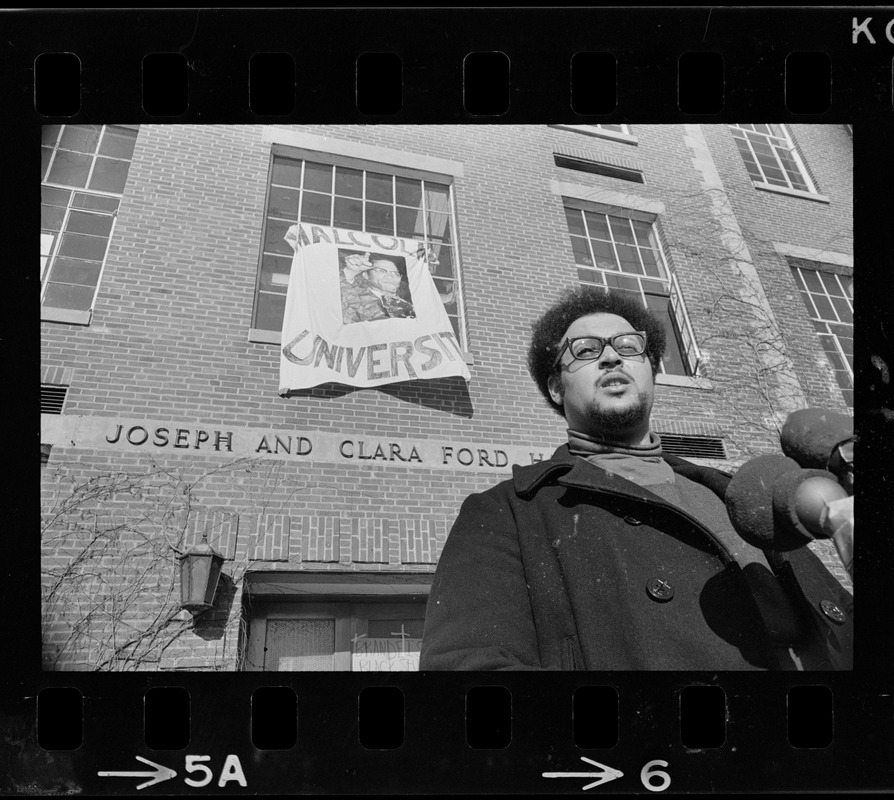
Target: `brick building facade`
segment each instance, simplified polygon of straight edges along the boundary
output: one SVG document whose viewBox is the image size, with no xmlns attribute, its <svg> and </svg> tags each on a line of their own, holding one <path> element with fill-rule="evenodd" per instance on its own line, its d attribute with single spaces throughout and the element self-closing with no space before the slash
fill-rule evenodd
<svg viewBox="0 0 894 800">
<path fill-rule="evenodd" d="M 401 669 L 415 664 L 428 583 L 462 498 L 508 477 L 511 465 L 545 458 L 565 439 L 565 426 L 537 393 L 524 366 L 529 325 L 562 289 L 588 282 L 632 291 L 663 317 L 672 344 L 657 383 L 653 426 L 668 450 L 727 470 L 762 452 L 778 452 L 778 430 L 789 411 L 810 405 L 846 412 L 852 404 L 852 140 L 847 125 L 364 126 L 145 126 L 48 126 L 44 132 L 42 263 L 42 507 L 44 668 L 49 669 Z M 437 283 L 472 379 L 407 380 L 368 390 L 330 384 L 279 396 L 279 333 L 289 257 L 281 235 L 297 219 L 389 236 L 424 235 L 441 252 Z M 180 608 L 179 556 L 204 538 L 226 558 L 213 610 L 195 617 Z M 817 546 L 824 560 L 847 582 L 831 550 Z"/>
</svg>

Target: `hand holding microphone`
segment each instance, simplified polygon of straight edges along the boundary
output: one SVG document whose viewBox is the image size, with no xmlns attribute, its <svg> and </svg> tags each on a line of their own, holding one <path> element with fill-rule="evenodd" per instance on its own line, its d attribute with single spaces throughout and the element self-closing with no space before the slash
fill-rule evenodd
<svg viewBox="0 0 894 800">
<path fill-rule="evenodd" d="M 743 539 L 756 547 L 789 550 L 798 548 L 815 538 L 831 538 L 852 577 L 854 515 L 853 509 L 853 423 L 849 417 L 815 409 L 808 409 L 790 414 L 781 436 L 782 449 L 789 456 L 767 455 L 754 458 L 741 467 L 729 484 L 726 495 L 727 510 L 734 527 Z"/>
<path fill-rule="evenodd" d="M 795 460 L 779 455 L 763 455 L 750 460 L 738 470 L 727 488 L 726 503 L 731 521 L 742 538 L 757 547 L 790 550 L 802 546 L 814 538 L 829 538 L 823 526 L 822 516 L 827 504 L 848 497 L 847 493 L 829 472 L 822 470 L 804 470 Z"/>
<path fill-rule="evenodd" d="M 854 517 L 854 500 L 853 496 L 829 502 L 824 510 L 821 522 L 824 530 L 831 532 L 830 538 L 834 541 L 840 557 L 849 574 L 853 580 Z"/>
<path fill-rule="evenodd" d="M 855 438 L 853 419 L 846 415 L 812 408 L 790 413 L 781 433 L 781 446 L 784 453 L 793 458 L 803 467 L 812 467 L 829 470 L 836 476 L 840 484 L 847 492 L 848 498 L 827 498 L 825 507 L 821 510 L 820 525 L 824 538 L 832 538 L 848 573 L 853 577 L 854 495 L 854 452 Z"/>
</svg>

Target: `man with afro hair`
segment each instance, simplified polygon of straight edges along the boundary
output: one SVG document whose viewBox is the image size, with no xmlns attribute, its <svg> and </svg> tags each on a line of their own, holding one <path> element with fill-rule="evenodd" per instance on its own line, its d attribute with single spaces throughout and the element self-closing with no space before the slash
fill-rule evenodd
<svg viewBox="0 0 894 800">
<path fill-rule="evenodd" d="M 823 670 L 852 668 L 852 600 L 808 547 L 784 553 L 753 548 L 734 532 L 722 500 L 731 475 L 663 453 L 660 438 L 649 428 L 656 379 L 665 347 L 664 326 L 632 294 L 583 287 L 566 293 L 533 324 L 527 367 L 548 405 L 566 420 L 568 439 L 549 460 L 513 469 L 513 478 L 465 500 L 439 559 L 427 607 L 420 662 L 421 670 Z M 832 619 L 820 612 L 824 600 L 846 611 Z"/>
</svg>

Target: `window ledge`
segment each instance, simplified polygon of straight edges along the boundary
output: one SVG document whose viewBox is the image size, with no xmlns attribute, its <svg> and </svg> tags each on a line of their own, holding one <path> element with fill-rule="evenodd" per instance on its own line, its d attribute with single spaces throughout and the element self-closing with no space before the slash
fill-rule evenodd
<svg viewBox="0 0 894 800">
<path fill-rule="evenodd" d="M 41 308 L 41 321 L 74 324 L 89 326 L 92 318 L 92 311 L 88 310 L 76 310 L 43 306 Z"/>
<path fill-rule="evenodd" d="M 785 187 L 778 186 L 753 180 L 753 184 L 756 189 L 802 198 L 822 203 L 829 204 L 830 200 L 827 196 L 816 193 L 806 192 Z"/>
<path fill-rule="evenodd" d="M 271 331 L 251 328 L 249 331 L 248 341 L 254 343 L 281 345 L 281 331 Z M 474 357 L 472 353 L 468 351 L 463 351 L 463 358 L 466 364 L 470 365 L 474 365 Z"/>
<path fill-rule="evenodd" d="M 282 335 L 280 331 L 272 331 L 250 328 L 249 333 L 248 340 L 254 343 L 281 344 Z"/>
<path fill-rule="evenodd" d="M 593 126 L 560 124 L 555 124 L 550 126 L 556 128 L 568 130 L 586 135 L 610 140 L 632 145 L 638 145 L 638 140 L 635 136 L 628 134 L 596 128 Z"/>
<path fill-rule="evenodd" d="M 674 375 L 660 373 L 654 377 L 656 385 L 663 385 L 709 391 L 713 391 L 713 384 L 705 378 Z"/>
</svg>

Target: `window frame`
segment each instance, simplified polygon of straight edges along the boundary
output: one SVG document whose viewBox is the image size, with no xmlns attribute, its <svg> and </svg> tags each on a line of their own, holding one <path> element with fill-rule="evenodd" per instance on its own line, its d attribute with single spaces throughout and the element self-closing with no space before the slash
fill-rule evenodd
<svg viewBox="0 0 894 800">
<path fill-rule="evenodd" d="M 50 188 L 66 190 L 71 192 L 60 229 L 50 253 L 46 257 L 46 264 L 41 264 L 41 287 L 40 291 L 41 317 L 43 321 L 53 321 L 90 323 L 98 294 L 106 268 L 111 242 L 116 229 L 120 207 L 113 212 L 99 212 L 95 210 L 79 209 L 73 208 L 71 204 L 75 195 L 79 190 L 48 184 L 41 184 Z M 111 216 L 112 222 L 106 241 L 102 259 L 88 309 L 70 309 L 60 306 L 44 305 L 44 298 L 50 282 L 49 278 L 53 266 L 58 256 L 72 210 L 98 216 Z M 101 194 L 105 196 L 120 199 L 117 195 Z"/>
<path fill-rule="evenodd" d="M 456 315 L 459 332 L 459 343 L 468 363 L 472 360 L 469 352 L 469 337 L 462 269 L 462 261 L 459 228 L 457 221 L 456 185 L 455 175 L 365 158 L 315 150 L 299 146 L 273 143 L 270 147 L 268 173 L 266 178 L 262 228 L 260 238 L 249 332 L 249 342 L 281 344 L 281 330 L 255 327 L 260 297 L 269 217 L 268 211 L 273 183 L 274 162 L 277 157 L 302 161 L 302 203 L 304 190 L 303 185 L 304 164 L 308 162 L 374 173 L 387 174 L 392 178 L 406 178 L 412 180 L 428 181 L 448 187 L 449 220 L 452 230 L 453 277 L 444 280 L 452 280 L 456 289 Z M 333 212 L 335 187 L 334 182 L 331 190 L 330 219 Z M 403 208 L 394 198 L 391 203 L 391 209 Z M 364 218 L 367 198 L 360 197 Z M 378 234 L 385 236 L 395 236 L 398 234 Z M 396 224 L 397 216 L 395 212 L 394 219 Z"/>
<path fill-rule="evenodd" d="M 668 284 L 668 295 L 658 295 L 653 292 L 648 292 L 639 284 L 639 298 L 644 301 L 646 296 L 661 296 L 667 299 L 685 373 L 681 374 L 668 372 L 662 357 L 656 378 L 662 378 L 662 382 L 677 384 L 700 378 L 701 356 L 682 292 L 674 269 L 665 251 L 657 215 L 636 210 L 604 205 L 562 195 L 562 210 L 573 209 L 624 219 L 634 220 L 648 224 L 654 237 L 660 259 L 659 268 L 666 274 L 666 278 L 628 273 L 621 270 L 613 232 L 610 233 L 612 250 L 619 267 L 618 271 L 601 269 L 597 266 L 587 267 L 576 264 L 572 250 L 572 261 L 576 270 L 588 269 L 607 274 L 617 274 L 636 279 L 643 278 Z M 578 273 L 575 282 L 580 286 L 601 286 L 605 288 L 606 284 L 591 283 L 581 279 Z M 566 235 L 572 237 L 565 218 Z M 588 233 L 585 239 L 592 241 Z"/>
<path fill-rule="evenodd" d="M 744 167 L 752 183 L 756 188 L 815 199 L 828 200 L 821 194 L 787 127 L 780 123 L 750 123 L 750 125 L 763 124 L 771 129 L 776 129 L 778 133 L 766 133 L 743 127 L 744 123 L 728 123 L 728 129 L 741 132 L 741 136 L 732 135 Z M 754 150 L 753 143 L 747 134 L 749 133 L 764 137 L 771 148 L 778 168 L 785 178 L 787 184 L 783 185 L 769 180 L 763 165 Z M 770 139 L 784 140 L 787 152 L 791 154 L 792 159 L 807 190 L 793 186 L 789 173 L 777 152 L 777 147 Z M 751 157 L 760 173 L 760 180 L 753 175 L 742 153 L 742 140 L 747 144 Z"/>
<path fill-rule="evenodd" d="M 849 325 L 852 335 L 855 330 L 853 300 L 842 280 L 842 275 L 853 285 L 853 275 L 837 270 L 825 268 L 819 263 L 809 267 L 806 263 L 789 260 L 788 264 L 792 273 L 793 279 L 802 303 L 819 341 L 820 346 L 833 373 L 842 372 L 834 367 L 821 337 L 829 337 L 834 345 L 838 357 L 844 366 L 844 371 L 850 381 L 851 402 L 836 378 L 835 383 L 842 395 L 843 401 L 850 409 L 854 409 L 855 375 L 853 354 L 849 357 L 844 350 L 838 336 L 828 325 Z M 825 297 L 836 317 L 840 316 L 822 278 L 818 279 L 823 289 L 822 295 L 812 292 L 804 275 L 804 271 L 834 276 L 851 313 L 851 322 L 823 318 L 813 299 L 814 295 Z M 819 324 L 827 328 L 823 333 L 818 330 Z M 816 316 L 811 315 L 811 308 L 816 312 Z"/>
<path fill-rule="evenodd" d="M 101 125 L 96 148 L 90 155 L 91 163 L 84 186 L 80 187 L 50 181 L 49 177 L 58 154 L 61 141 L 67 127 L 77 127 L 73 125 L 61 124 L 57 132 L 49 159 L 41 175 L 41 187 L 69 193 L 62 220 L 49 252 L 45 255 L 41 252 L 40 279 L 40 312 L 42 321 L 90 325 L 93 313 L 106 268 L 111 244 L 116 231 L 125 185 L 120 193 L 88 188 L 99 157 L 128 163 L 126 183 L 133 160 L 133 151 L 128 159 L 100 154 L 99 149 L 108 128 L 125 128 L 136 132 L 134 148 L 139 134 L 139 126 L 108 124 Z M 71 216 L 74 211 L 79 213 L 111 218 L 111 225 L 105 240 L 105 245 L 88 309 L 74 309 L 44 304 L 52 270 L 59 255 L 63 238 L 66 233 Z M 115 211 L 101 211 L 97 209 L 78 208 L 73 205 L 76 194 L 113 199 L 118 201 Z M 46 146 L 41 142 L 41 150 Z"/>
</svg>

